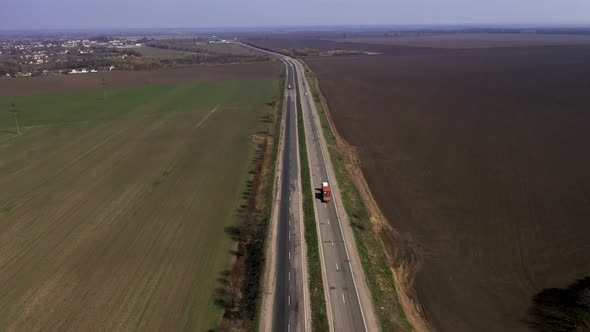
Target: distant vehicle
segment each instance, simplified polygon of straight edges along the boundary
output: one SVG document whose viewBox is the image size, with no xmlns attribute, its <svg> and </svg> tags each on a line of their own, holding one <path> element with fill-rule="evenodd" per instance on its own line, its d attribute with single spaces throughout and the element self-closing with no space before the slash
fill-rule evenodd
<svg viewBox="0 0 590 332">
<path fill-rule="evenodd" d="M 304 95 L 307 96 L 309 94 L 306 92 L 304 92 Z"/>
<path fill-rule="evenodd" d="M 329 185 L 328 182 L 322 182 L 322 201 L 326 203 L 327 203 L 330 201 L 331 197 L 331 190 Z"/>
<path fill-rule="evenodd" d="M 291 85 L 289 83 L 288 85 L 288 89 L 291 89 Z"/>
</svg>

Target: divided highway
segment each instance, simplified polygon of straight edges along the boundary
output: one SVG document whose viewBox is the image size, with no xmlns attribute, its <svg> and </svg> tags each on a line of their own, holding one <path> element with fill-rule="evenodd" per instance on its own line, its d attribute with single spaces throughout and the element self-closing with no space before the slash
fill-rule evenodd
<svg viewBox="0 0 590 332">
<path fill-rule="evenodd" d="M 297 120 L 296 94 L 291 87 L 295 87 L 294 66 L 286 64 L 287 68 L 287 77 L 285 95 L 285 113 L 282 134 L 282 143 L 279 156 L 280 160 L 278 170 L 280 172 L 278 184 L 278 200 L 274 208 L 279 211 L 273 223 L 276 228 L 275 258 L 275 287 L 272 310 L 272 331 L 307 331 L 307 313 L 309 309 L 306 303 L 305 264 L 303 248 L 304 248 L 302 231 L 301 194 Z"/>
<path fill-rule="evenodd" d="M 366 284 L 361 264 L 357 252 L 350 224 L 342 203 L 340 194 L 315 105 L 305 79 L 305 71 L 301 63 L 287 56 L 241 44 L 278 58 L 286 64 L 288 72 L 288 81 L 292 88 L 286 90 L 287 108 L 284 143 L 283 164 L 292 164 L 298 154 L 296 133 L 297 129 L 296 118 L 296 92 L 299 91 L 303 116 L 310 171 L 314 188 L 300 188 L 300 183 L 297 188 L 314 194 L 314 208 L 320 243 L 320 252 L 330 331 L 375 331 L 379 329 L 368 288 Z M 302 331 L 308 329 L 307 318 L 301 318 L 301 311 L 293 312 L 294 308 L 285 305 L 285 296 L 300 294 L 292 288 L 302 287 L 303 297 L 308 291 L 305 285 L 301 285 L 301 278 L 293 284 L 281 277 L 277 277 L 272 331 L 293 331 L 294 327 Z M 305 244 L 297 245 L 285 239 L 281 229 L 286 227 L 284 221 L 288 217 L 282 216 L 279 222 L 279 236 L 277 236 L 277 275 L 281 276 L 281 271 L 291 270 L 289 257 L 284 256 L 284 248 L 301 249 Z M 332 201 L 324 204 L 320 199 L 319 190 L 323 181 L 329 182 L 332 190 Z M 284 166 L 280 177 L 291 179 L 289 187 L 294 188 L 294 181 L 299 182 L 299 162 L 296 167 L 286 171 Z M 300 197 L 291 191 L 286 193 L 285 184 L 289 180 L 283 180 L 281 192 L 281 213 L 285 212 L 283 195 L 297 196 L 299 207 L 301 206 Z M 295 74 L 298 78 L 298 89 L 295 89 Z M 294 325 L 294 319 L 303 319 L 298 325 Z M 297 272 L 305 274 L 305 270 Z M 297 303 L 302 303 L 300 297 Z"/>
</svg>

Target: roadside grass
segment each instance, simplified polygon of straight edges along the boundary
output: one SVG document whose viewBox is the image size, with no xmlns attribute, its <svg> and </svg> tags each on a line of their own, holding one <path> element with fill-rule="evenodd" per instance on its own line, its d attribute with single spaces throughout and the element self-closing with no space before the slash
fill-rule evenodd
<svg viewBox="0 0 590 332">
<path fill-rule="evenodd" d="M 267 134 L 270 143 L 267 148 L 269 155 L 266 162 L 263 167 L 263 183 L 260 188 L 260 192 L 263 193 L 259 208 L 262 212 L 264 224 L 259 234 L 260 238 L 264 239 L 268 239 L 268 233 L 272 218 L 273 199 L 273 195 L 275 191 L 275 184 L 274 180 L 276 172 L 278 153 L 279 149 L 281 126 L 281 121 L 283 114 L 283 104 L 285 85 L 285 78 L 283 73 L 279 80 L 278 87 L 278 91 L 275 98 L 273 99 L 272 104 L 274 111 L 272 114 L 271 123 L 267 130 Z M 259 291 L 256 307 L 256 318 L 250 329 L 252 332 L 256 331 L 260 323 L 260 317 L 262 301 Z M 266 248 L 269 244 L 264 241 L 261 250 L 263 259 L 260 263 L 260 276 L 262 276 L 264 264 L 267 257 L 263 256 L 266 252 Z M 260 284 L 264 281 L 262 277 L 258 281 Z"/>
<path fill-rule="evenodd" d="M 313 204 L 313 200 L 311 178 L 305 136 L 305 131 L 301 109 L 301 102 L 299 93 L 296 93 L 297 97 L 297 116 L 299 143 L 302 191 L 305 234 L 304 234 L 307 250 L 307 262 L 311 312 L 312 326 L 312 331 L 329 331 L 329 326 L 325 298 L 318 240 L 318 234 Z M 298 77 L 296 76 L 296 81 L 295 85 L 298 90 Z"/>
<path fill-rule="evenodd" d="M 305 77 L 311 90 L 314 102 L 319 116 L 322 129 L 328 148 L 330 156 L 336 175 L 342 197 L 343 204 L 350 219 L 360 258 L 372 295 L 373 301 L 382 331 L 412 331 L 412 327 L 408 321 L 398 297 L 393 276 L 377 238 L 378 235 L 371 225 L 370 215 L 362 199 L 358 189 L 352 180 L 346 164 L 343 152 L 338 145 L 325 111 L 320 100 L 315 80 Z"/>
</svg>

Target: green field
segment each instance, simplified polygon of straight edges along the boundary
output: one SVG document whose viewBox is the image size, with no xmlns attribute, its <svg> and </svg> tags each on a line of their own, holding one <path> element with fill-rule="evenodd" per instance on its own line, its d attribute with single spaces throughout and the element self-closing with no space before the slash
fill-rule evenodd
<svg viewBox="0 0 590 332">
<path fill-rule="evenodd" d="M 190 50 L 196 54 L 207 55 L 211 56 L 218 55 L 238 57 L 253 57 L 259 55 L 259 54 L 250 49 L 235 43 L 209 43 L 205 41 L 196 42 L 194 39 L 185 39 L 184 40 L 178 39 L 161 39 L 150 42 L 150 46 L 142 47 L 135 49 L 145 56 L 152 56 L 159 57 L 168 55 L 170 57 L 177 57 L 183 53 L 179 50 L 185 50 L 185 54 L 191 54 Z M 158 50 L 164 51 L 160 53 Z"/>
<path fill-rule="evenodd" d="M 192 55 L 198 54 L 194 52 L 169 49 L 160 48 L 145 46 L 140 47 L 131 49 L 137 51 L 143 56 L 161 58 L 177 58 Z"/>
<path fill-rule="evenodd" d="M 39 331 L 204 330 L 215 328 L 224 309 L 216 302 L 216 288 L 220 287 L 220 274 L 229 268 L 235 243 L 226 232 L 227 227 L 234 226 L 248 181 L 256 147 L 251 136 L 274 124 L 264 120 L 273 109 L 269 104 L 279 92 L 277 79 L 270 79 L 212 81 L 191 84 L 155 85 L 106 90 L 104 101 L 101 89 L 19 96 L 14 99 L 23 133 L 15 136 L 13 115 L 4 110 L 13 99 L 0 97 L 0 261 L 0 326 L 7 330 Z"/>
<path fill-rule="evenodd" d="M 236 56 L 253 56 L 258 55 L 253 50 L 244 47 L 237 44 L 231 43 L 215 43 L 211 44 L 203 44 L 194 46 L 194 50 L 198 52 L 213 54 L 224 54 Z"/>
</svg>

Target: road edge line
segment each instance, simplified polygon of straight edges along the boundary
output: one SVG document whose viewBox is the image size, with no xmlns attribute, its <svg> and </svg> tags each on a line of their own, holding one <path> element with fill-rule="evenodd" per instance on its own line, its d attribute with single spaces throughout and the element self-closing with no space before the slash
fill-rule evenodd
<svg viewBox="0 0 590 332">
<path fill-rule="evenodd" d="M 282 185 L 280 172 L 275 171 L 283 168 L 281 155 L 284 149 L 285 131 L 286 118 L 287 96 L 283 88 L 281 92 L 283 98 L 281 114 L 279 138 L 277 149 L 277 156 L 275 162 L 275 170 L 273 190 L 273 200 L 270 224 L 271 228 L 268 232 L 265 240 L 267 245 L 265 252 L 266 259 L 263 286 L 264 284 L 261 308 L 259 314 L 262 316 L 258 325 L 258 330 L 262 332 L 272 330 L 272 322 L 274 303 L 274 298 L 276 278 L 276 263 L 277 255 L 271 255 L 276 249 L 275 241 L 272 240 L 276 238 L 278 231 L 278 223 L 279 203 L 281 198 L 280 189 Z M 287 85 L 288 77 L 287 67 L 285 67 L 285 86 Z"/>
</svg>

